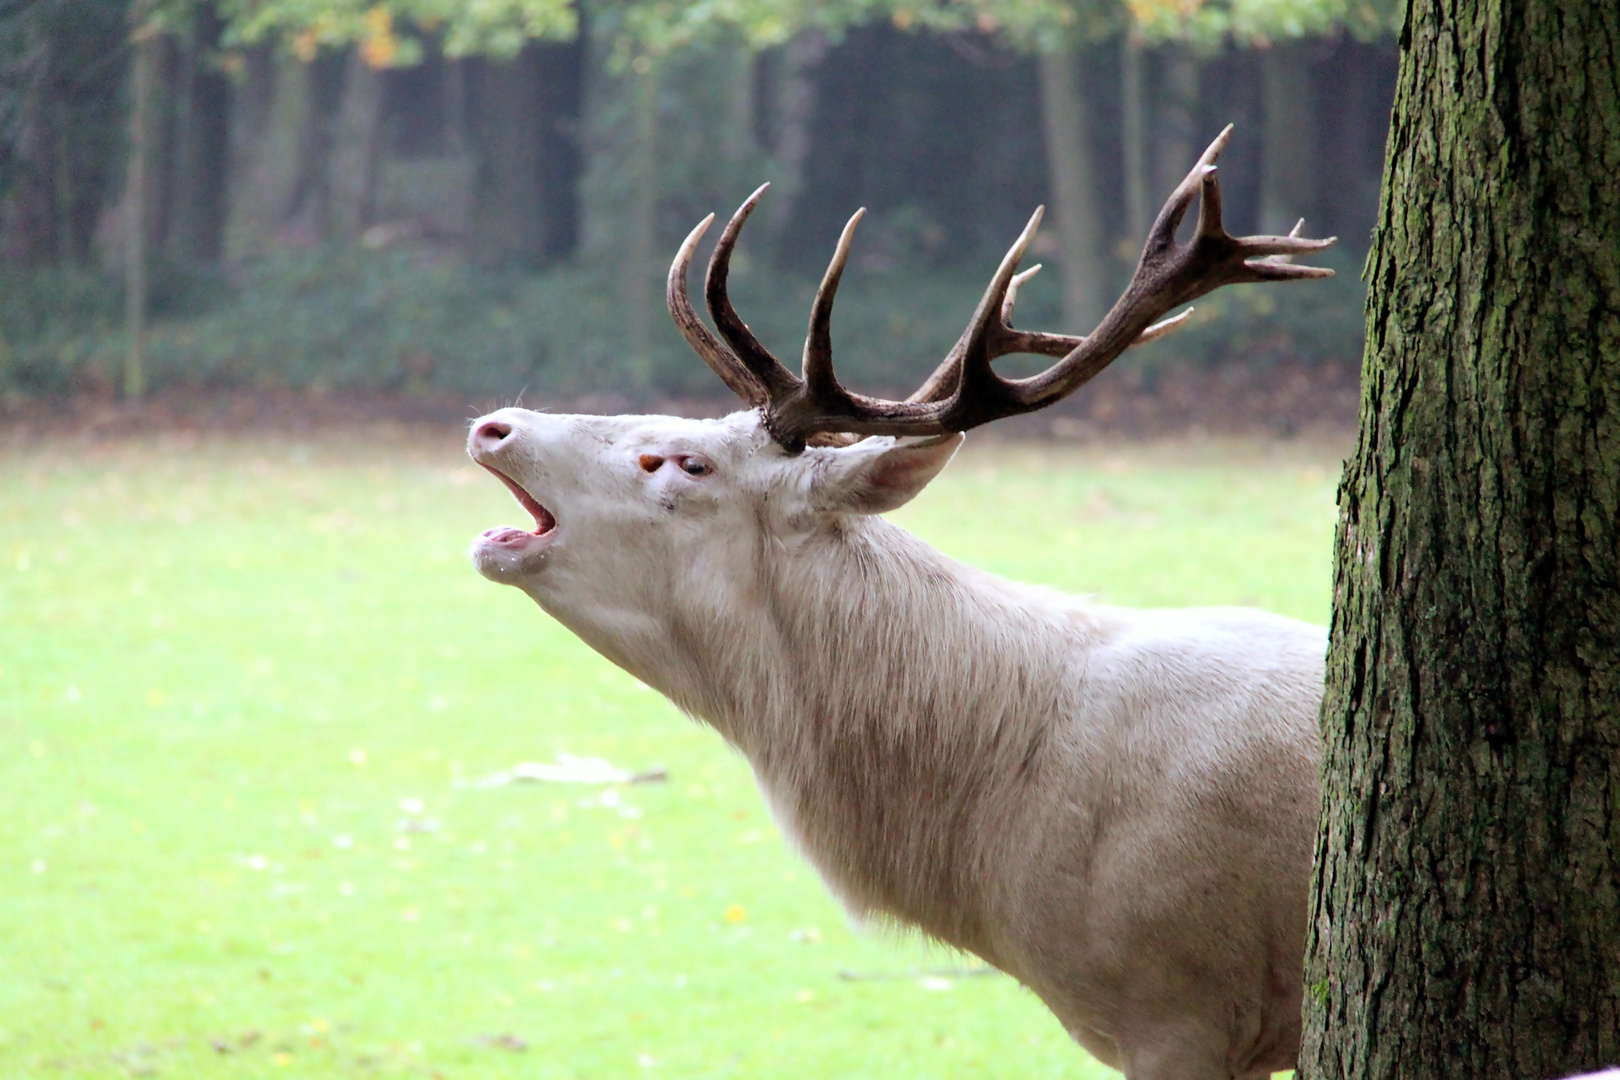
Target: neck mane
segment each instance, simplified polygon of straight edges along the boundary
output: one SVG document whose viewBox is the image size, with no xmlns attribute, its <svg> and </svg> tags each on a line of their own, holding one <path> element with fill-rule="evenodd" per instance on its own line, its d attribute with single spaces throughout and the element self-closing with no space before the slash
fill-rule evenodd
<svg viewBox="0 0 1620 1080">
<path fill-rule="evenodd" d="M 856 518 L 787 550 L 767 538 L 754 567 L 757 592 L 739 609 L 719 611 L 693 597 L 680 604 L 673 634 L 684 671 L 654 683 L 681 706 L 712 724 L 747 756 L 779 822 L 856 913 L 878 912 L 900 917 L 953 944 L 993 957 L 982 914 L 993 898 L 971 894 L 967 883 L 987 880 L 962 863 L 1011 822 L 1012 807 L 997 804 L 1008 777 L 1041 768 L 1055 721 L 1070 713 L 1071 677 L 1087 641 L 1099 635 L 1098 618 L 1071 597 L 995 578 L 955 562 L 881 518 Z"/>
</svg>

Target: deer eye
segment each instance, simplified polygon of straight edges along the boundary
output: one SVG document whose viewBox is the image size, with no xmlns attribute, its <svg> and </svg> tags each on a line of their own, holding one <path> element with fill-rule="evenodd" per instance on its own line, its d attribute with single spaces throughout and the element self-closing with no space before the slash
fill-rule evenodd
<svg viewBox="0 0 1620 1080">
<path fill-rule="evenodd" d="M 688 476 L 701 477 L 711 474 L 714 470 L 714 466 L 703 458 L 683 456 L 678 460 L 679 466 Z"/>
</svg>

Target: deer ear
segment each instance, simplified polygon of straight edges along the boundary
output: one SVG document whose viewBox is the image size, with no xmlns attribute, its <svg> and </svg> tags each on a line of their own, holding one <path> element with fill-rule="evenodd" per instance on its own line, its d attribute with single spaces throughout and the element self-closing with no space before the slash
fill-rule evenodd
<svg viewBox="0 0 1620 1080">
<path fill-rule="evenodd" d="M 848 447 L 826 450 L 826 465 L 814 483 L 811 497 L 816 509 L 834 513 L 875 514 L 895 509 L 910 501 L 944 468 L 964 441 L 964 436 L 958 433 L 921 440 L 897 441 L 888 437 L 869 438 Z"/>
</svg>

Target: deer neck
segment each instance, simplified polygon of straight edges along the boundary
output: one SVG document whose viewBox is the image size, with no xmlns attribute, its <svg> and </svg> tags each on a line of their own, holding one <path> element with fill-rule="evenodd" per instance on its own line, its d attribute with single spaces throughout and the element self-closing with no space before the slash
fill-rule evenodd
<svg viewBox="0 0 1620 1080">
<path fill-rule="evenodd" d="M 711 723 L 747 756 L 780 824 L 856 912 L 880 911 L 917 924 L 945 940 L 989 956 L 979 915 L 988 899 L 973 893 L 986 876 L 971 865 L 983 831 L 1010 824 L 997 801 L 1010 778 L 1039 758 L 1071 681 L 1064 677 L 1088 635 L 1089 615 L 1068 598 L 1003 581 L 962 566 L 879 518 L 862 518 L 835 535 L 819 535 L 797 552 L 768 544 L 756 569 L 757 597 L 727 619 L 706 611 L 674 634 L 693 655 L 691 695 L 669 695 Z"/>
</svg>

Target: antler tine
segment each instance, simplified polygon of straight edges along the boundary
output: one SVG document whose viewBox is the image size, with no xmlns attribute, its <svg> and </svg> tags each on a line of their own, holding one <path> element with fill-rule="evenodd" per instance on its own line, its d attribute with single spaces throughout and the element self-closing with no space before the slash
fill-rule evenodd
<svg viewBox="0 0 1620 1080">
<path fill-rule="evenodd" d="M 1018 288 L 1042 268 L 1040 263 L 1017 274 L 1013 278 L 1003 301 L 1001 314 L 1002 328 L 1007 333 L 1007 344 L 1015 347 L 1002 348 L 997 355 L 1017 352 L 1062 357 L 1084 341 L 1083 337 L 1017 330 L 1010 325 Z M 1189 308 L 1179 314 L 1148 327 L 1132 344 L 1133 348 L 1157 340 L 1182 327 L 1194 309 Z"/>
<path fill-rule="evenodd" d="M 989 323 L 983 340 L 984 364 L 1006 354 L 1023 353 L 1060 358 L 1067 356 L 1086 342 L 1086 337 L 1034 331 L 1019 331 L 1011 325 L 1018 289 L 1042 268 L 1041 263 L 1010 276 L 1000 299 L 999 320 Z M 1016 263 L 1033 238 L 1045 208 L 1040 206 L 1004 259 L 966 330 L 945 360 L 906 401 L 913 403 L 942 401 L 957 392 L 962 362 L 982 315 L 992 309 L 984 302 L 995 295 L 1004 271 Z M 1192 312 L 1188 311 L 1148 327 L 1131 343 L 1131 347 L 1156 340 L 1182 327 Z M 1211 157 L 1224 143 L 1224 135 L 1204 154 Z M 1199 189 L 1194 185 L 1188 188 L 1188 198 Z M 1182 194 L 1180 187 L 1172 202 Z M 1168 230 L 1173 235 L 1173 223 Z"/>
<path fill-rule="evenodd" d="M 1297 237 L 1298 226 L 1287 237 L 1259 236 L 1246 237 L 1236 241 L 1242 246 L 1245 257 L 1251 260 L 1250 265 L 1268 265 L 1274 267 L 1286 267 L 1290 265 L 1292 255 L 1305 252 L 1321 250 L 1336 242 L 1336 236 L 1320 240 Z M 1302 266 L 1294 269 L 1310 269 Z"/>
<path fill-rule="evenodd" d="M 1183 327 L 1194 311 L 1191 306 L 1176 315 L 1153 324 L 1141 332 L 1131 345 L 1133 348 L 1159 339 Z"/>
<path fill-rule="evenodd" d="M 1228 284 L 1332 276 L 1333 270 L 1270 261 L 1265 257 L 1326 248 L 1335 239 L 1311 240 L 1296 236 L 1234 238 L 1221 225 L 1221 197 L 1215 160 L 1231 132 L 1230 124 L 1204 153 L 1158 214 L 1130 285 L 1090 337 L 1056 365 L 1039 375 L 1010 384 L 1022 411 L 1032 410 L 1074 391 L 1135 342 L 1161 335 L 1180 323 L 1189 312 L 1162 322 L 1155 322 L 1166 310 Z M 1200 200 L 1198 227 L 1190 243 L 1176 244 L 1173 233 L 1196 191 Z"/>
<path fill-rule="evenodd" d="M 1015 275 L 1010 282 L 1002 303 L 1001 316 L 1002 322 L 1010 327 L 1019 288 L 1042 269 L 1043 264 L 1036 264 Z"/>
<path fill-rule="evenodd" d="M 736 312 L 729 299 L 727 288 L 730 258 L 742 227 L 768 187 L 768 182 L 754 191 L 735 212 L 722 233 L 711 256 L 705 280 L 705 297 L 711 316 L 720 334 L 732 348 L 743 366 L 761 386 L 767 399 L 773 400 L 794 390 L 799 382 L 757 339 Z"/>
<path fill-rule="evenodd" d="M 687 283 L 691 259 L 700 240 L 714 219 L 714 214 L 710 213 L 689 234 L 680 247 L 671 265 L 667 280 L 666 299 L 671 316 L 681 334 L 695 351 L 729 388 L 751 406 L 758 407 L 766 403 L 765 389 L 741 363 L 736 355 L 703 324 L 690 303 Z"/>
<path fill-rule="evenodd" d="M 1200 182 L 1199 210 L 1195 236 L 1200 239 L 1221 238 L 1226 236 L 1222 221 L 1222 199 L 1219 186 L 1217 166 L 1210 164 L 1205 166 Z"/>
<path fill-rule="evenodd" d="M 1206 148 L 1192 168 L 1173 191 L 1155 219 L 1144 247 L 1144 257 L 1151 251 L 1161 251 L 1174 246 L 1176 231 L 1195 197 L 1202 195 L 1205 178 L 1213 168 L 1219 155 L 1225 147 L 1233 130 L 1233 124 L 1228 124 Z"/>
<path fill-rule="evenodd" d="M 843 230 L 813 302 L 802 362 L 803 381 L 812 400 L 841 394 L 832 365 L 832 351 L 830 335 L 830 321 L 837 289 L 850 251 L 855 230 L 866 211 L 863 206 L 851 217 Z"/>
<path fill-rule="evenodd" d="M 1227 284 L 1331 276 L 1331 269 L 1291 265 L 1286 257 L 1327 247 L 1335 241 L 1302 238 L 1299 225 L 1287 236 L 1231 237 L 1221 225 L 1221 196 L 1214 162 L 1232 132 L 1230 124 L 1209 146 L 1157 215 L 1129 286 L 1093 332 L 1084 338 L 1015 330 L 1010 324 L 1018 289 L 1039 267 L 1019 273 L 1016 269 L 1043 216 L 1039 208 L 1000 263 L 961 337 L 919 390 L 902 402 L 855 395 L 838 385 L 832 365 L 829 327 L 833 302 L 861 212 L 846 225 L 813 306 L 805 348 L 802 380 L 789 373 L 759 344 L 730 307 L 725 288 L 730 254 L 741 226 L 764 190 L 756 191 L 729 222 L 712 256 L 705 290 L 717 328 L 736 353 L 734 358 L 699 324 L 685 300 L 684 269 L 707 221 L 689 236 L 672 269 L 669 304 L 684 335 L 734 390 L 747 374 L 750 390 L 764 396 L 764 425 L 782 448 L 795 454 L 813 440 L 827 444 L 830 435 L 934 435 L 962 431 L 1007 416 L 1038 410 L 1073 392 L 1133 345 L 1154 340 L 1185 324 L 1192 309 L 1162 319 L 1169 310 Z M 1011 351 L 1063 356 L 1046 371 L 1026 379 L 1006 379 L 993 372 L 992 360 Z M 1198 227 L 1189 243 L 1176 243 L 1175 232 L 1195 196 L 1201 201 Z"/>
<path fill-rule="evenodd" d="M 1011 350 L 1002 339 L 1013 333 L 1002 318 L 1008 292 L 1013 289 L 1019 263 L 1037 233 L 1046 208 L 1042 205 L 1036 208 L 1023 230 L 1002 259 L 953 354 L 961 350 L 961 391 L 966 391 L 969 383 L 984 379 L 997 380 L 990 363 L 993 359 Z"/>
<path fill-rule="evenodd" d="M 987 338 L 1005 326 L 1005 313 L 1009 312 L 1008 294 L 1015 291 L 1014 281 L 1026 281 L 1029 274 L 1017 275 L 1017 265 L 1037 232 L 1044 213 L 1044 205 L 1037 208 L 998 266 L 963 332 L 943 361 L 916 391 L 905 400 L 909 403 L 939 402 L 962 392 L 968 357 L 978 357 L 973 366 L 975 371 L 995 377 L 988 364 L 998 353 L 987 347 Z M 1072 344 L 1055 355 L 1063 355 Z"/>
</svg>

